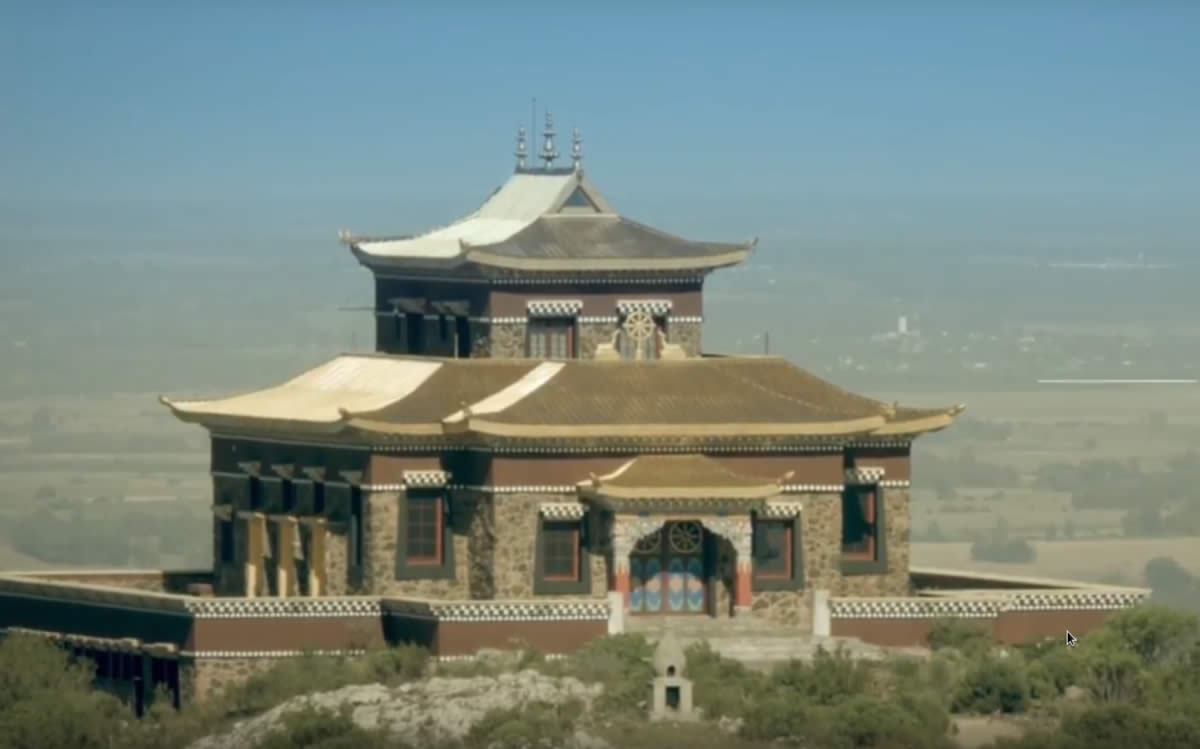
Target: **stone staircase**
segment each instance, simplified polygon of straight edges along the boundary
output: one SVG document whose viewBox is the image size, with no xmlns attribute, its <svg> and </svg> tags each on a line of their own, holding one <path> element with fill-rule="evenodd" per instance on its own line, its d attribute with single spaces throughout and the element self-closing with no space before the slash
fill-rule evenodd
<svg viewBox="0 0 1200 749">
<path fill-rule="evenodd" d="M 669 630 L 684 648 L 704 640 L 719 654 L 754 667 L 769 668 L 775 664 L 795 659 L 810 660 L 820 646 L 831 651 L 841 646 L 854 657 L 876 660 L 891 655 L 903 655 L 911 657 L 923 657 L 928 655 L 928 650 L 921 648 L 886 648 L 869 644 L 853 638 L 819 637 L 750 617 L 716 619 L 696 616 L 667 617 L 630 617 L 626 622 L 626 632 L 639 633 L 654 643 Z"/>
</svg>

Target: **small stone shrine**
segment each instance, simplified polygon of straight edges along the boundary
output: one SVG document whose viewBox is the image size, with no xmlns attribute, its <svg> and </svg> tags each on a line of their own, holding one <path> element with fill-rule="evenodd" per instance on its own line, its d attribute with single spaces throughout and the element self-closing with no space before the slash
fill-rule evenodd
<svg viewBox="0 0 1200 749">
<path fill-rule="evenodd" d="M 694 720 L 698 717 L 694 709 L 693 698 L 693 683 L 685 677 L 686 658 L 682 648 L 672 634 L 668 630 L 659 641 L 653 659 L 656 676 L 651 683 L 652 692 L 650 716 L 650 720 L 670 720 L 677 721 Z"/>
</svg>

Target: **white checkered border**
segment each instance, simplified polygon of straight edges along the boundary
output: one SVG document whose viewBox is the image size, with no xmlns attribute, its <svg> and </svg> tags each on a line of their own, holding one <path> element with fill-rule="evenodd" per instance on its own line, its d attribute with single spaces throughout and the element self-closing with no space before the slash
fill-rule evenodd
<svg viewBox="0 0 1200 749">
<path fill-rule="evenodd" d="M 185 606 L 198 619 L 239 618 L 360 618 L 381 616 L 382 610 L 379 599 L 375 598 L 327 598 L 220 598 L 187 600 Z"/>
<path fill-rule="evenodd" d="M 568 318 L 575 317 L 582 310 L 583 302 L 577 299 L 560 299 L 556 300 L 531 300 L 526 303 L 527 315 L 531 318 Z"/>
<path fill-rule="evenodd" d="M 924 619 L 947 618 L 994 618 L 1006 612 L 1060 611 L 1085 610 L 1116 610 L 1133 607 L 1144 601 L 1148 593 L 1134 590 L 1063 591 L 1015 591 L 988 597 L 894 598 L 873 599 L 863 598 L 830 598 L 830 617 L 838 619 Z"/>
</svg>

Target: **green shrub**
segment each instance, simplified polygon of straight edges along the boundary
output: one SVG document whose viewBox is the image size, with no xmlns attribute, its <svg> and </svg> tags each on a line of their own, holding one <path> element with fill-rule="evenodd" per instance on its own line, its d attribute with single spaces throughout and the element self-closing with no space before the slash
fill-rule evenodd
<svg viewBox="0 0 1200 749">
<path fill-rule="evenodd" d="M 686 650 L 687 664 L 687 676 L 693 681 L 696 706 L 701 709 L 706 717 L 714 719 L 724 716 L 733 718 L 744 717 L 748 707 L 765 693 L 767 680 L 762 674 L 750 670 L 741 662 L 722 657 L 705 642 L 691 646 Z"/>
<path fill-rule="evenodd" d="M 819 745 L 824 749 L 855 749 L 861 747 L 903 747 L 915 749 L 933 749 L 950 745 L 946 734 L 950 720 L 938 706 L 922 702 L 903 704 L 899 701 L 879 698 L 874 696 L 860 695 L 846 701 L 832 709 L 832 719 L 825 726 L 827 732 Z"/>
<path fill-rule="evenodd" d="M 871 664 L 855 659 L 840 645 L 834 652 L 819 646 L 811 663 L 794 660 L 776 667 L 770 676 L 773 685 L 813 704 L 820 705 L 834 705 L 867 691 L 872 682 Z"/>
<path fill-rule="evenodd" d="M 1200 625 L 1195 615 L 1152 604 L 1145 604 L 1134 608 L 1123 610 L 1112 616 L 1106 624 L 1105 631 L 1116 637 L 1123 645 L 1134 653 L 1148 666 L 1183 655 L 1200 639 Z"/>
<path fill-rule="evenodd" d="M 1064 716 L 1061 727 L 1062 733 L 1090 749 L 1128 749 L 1132 747 L 1144 747 L 1156 749 L 1182 749 L 1200 746 L 1200 722 L 1195 715 L 1171 715 L 1126 704 L 1110 704 L 1093 707 L 1075 714 Z"/>
<path fill-rule="evenodd" d="M 527 704 L 518 709 L 491 711 L 472 727 L 466 738 L 465 746 L 493 749 L 531 749 L 537 747 L 555 749 L 564 746 L 574 731 L 573 721 L 582 712 L 582 704 L 555 705 L 536 702 Z"/>
<path fill-rule="evenodd" d="M 1029 699 L 1029 686 L 1023 663 L 1016 655 L 1005 658 L 987 656 L 973 663 L 964 675 L 952 699 L 951 707 L 954 712 L 989 713 L 1018 713 L 1027 710 Z"/>
<path fill-rule="evenodd" d="M 992 634 L 987 625 L 973 619 L 961 618 L 943 618 L 934 621 L 927 639 L 930 648 L 935 651 L 952 648 L 971 655 L 988 649 L 992 646 Z"/>
<path fill-rule="evenodd" d="M 570 655 L 562 666 L 562 672 L 586 683 L 600 683 L 605 691 L 593 706 L 598 712 L 613 715 L 628 715 L 643 711 L 648 707 L 650 680 L 655 676 L 651 660 L 654 647 L 639 634 L 621 634 L 595 639 Z"/>
<path fill-rule="evenodd" d="M 255 744 L 254 749 L 382 749 L 395 747 L 395 743 L 390 743 L 384 731 L 369 731 L 358 726 L 352 720 L 349 707 L 338 711 L 308 706 L 301 709 L 290 711 L 281 718 L 281 725 Z"/>
</svg>

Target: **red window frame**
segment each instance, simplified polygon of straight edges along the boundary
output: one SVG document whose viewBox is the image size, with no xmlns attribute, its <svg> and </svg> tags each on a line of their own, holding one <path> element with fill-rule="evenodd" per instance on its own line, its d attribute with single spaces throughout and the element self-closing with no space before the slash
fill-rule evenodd
<svg viewBox="0 0 1200 749">
<path fill-rule="evenodd" d="M 878 491 L 873 488 L 860 487 L 847 490 L 848 496 L 862 503 L 862 510 L 864 525 L 866 529 L 865 539 L 866 549 L 848 549 L 844 532 L 842 554 L 844 558 L 860 560 L 876 560 L 877 541 L 879 530 L 876 520 L 877 514 Z M 843 513 L 846 508 L 843 504 Z"/>
<path fill-rule="evenodd" d="M 444 497 L 440 496 L 411 496 L 407 499 L 405 525 L 405 561 L 408 566 L 436 566 L 442 563 L 444 554 L 443 543 L 445 530 L 444 523 Z M 433 506 L 435 536 L 434 555 L 415 555 L 411 553 L 412 511 L 414 500 L 422 504 L 429 503 Z"/>
<path fill-rule="evenodd" d="M 793 551 L 794 547 L 793 536 L 794 529 L 792 520 L 758 520 L 755 524 L 755 531 L 764 526 L 784 526 L 784 557 L 786 561 L 786 568 L 782 571 L 759 571 L 756 564 L 754 571 L 754 579 L 767 580 L 789 580 L 793 578 L 794 566 Z M 757 563 L 757 555 L 755 559 Z"/>
<path fill-rule="evenodd" d="M 565 535 L 569 532 L 571 540 L 571 547 L 572 571 L 567 574 L 544 574 L 543 579 L 548 582 L 560 582 L 575 581 L 580 578 L 581 556 L 581 537 L 579 524 L 566 521 L 547 521 L 543 528 L 542 550 L 543 558 L 543 568 L 547 567 L 550 559 L 549 539 L 559 534 Z M 564 526 L 571 526 L 568 532 Z"/>
</svg>

